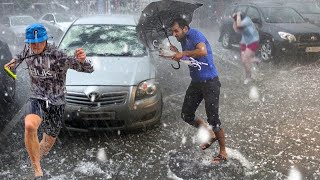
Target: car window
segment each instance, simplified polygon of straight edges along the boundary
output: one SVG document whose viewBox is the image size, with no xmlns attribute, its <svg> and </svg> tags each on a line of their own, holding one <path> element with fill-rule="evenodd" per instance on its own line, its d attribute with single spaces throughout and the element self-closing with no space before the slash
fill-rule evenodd
<svg viewBox="0 0 320 180">
<path fill-rule="evenodd" d="M 248 6 L 242 5 L 241 5 L 236 8 L 235 9 L 233 13 L 239 12 L 246 13 L 246 10 Z"/>
<path fill-rule="evenodd" d="M 314 13 L 318 13 L 318 14 L 320 13 L 320 9 L 319 6 L 314 3 L 288 3 L 290 4 L 285 4 L 288 6 L 293 8 L 299 12 L 302 13 L 308 13 L 306 14 L 310 13 L 310 14 Z"/>
<path fill-rule="evenodd" d="M 8 26 L 10 26 L 10 21 L 8 17 L 3 17 L 5 18 L 1 18 L 1 24 Z"/>
<path fill-rule="evenodd" d="M 52 14 L 49 14 L 48 17 L 48 21 L 54 21 L 54 18 Z"/>
<path fill-rule="evenodd" d="M 76 17 L 72 15 L 62 14 L 55 14 L 56 21 L 59 22 L 71 22 L 76 19 Z"/>
<path fill-rule="evenodd" d="M 232 15 L 233 12 L 235 7 L 233 6 L 231 6 L 227 8 L 226 9 L 224 13 L 224 17 L 228 17 Z"/>
<path fill-rule="evenodd" d="M 305 21 L 302 16 L 293 9 L 288 7 L 262 7 L 261 10 L 265 19 L 266 22 L 271 23 L 301 23 L 305 22 Z"/>
<path fill-rule="evenodd" d="M 258 10 L 257 9 L 253 7 L 249 7 L 247 11 L 247 15 L 252 19 L 260 19 L 260 15 Z"/>
<path fill-rule="evenodd" d="M 49 21 L 49 13 L 47 16 L 46 14 L 43 18 L 43 20 L 48 21 Z"/>
<path fill-rule="evenodd" d="M 12 26 L 28 25 L 36 22 L 36 20 L 30 16 L 13 16 L 15 17 L 11 17 L 11 22 Z"/>
<path fill-rule="evenodd" d="M 145 47 L 139 42 L 136 33 L 135 26 L 125 25 L 73 25 L 68 31 L 61 43 L 60 48 L 65 49 L 68 55 L 73 55 L 75 49 L 81 47 L 85 49 L 88 56 L 143 56 L 147 55 Z"/>
</svg>

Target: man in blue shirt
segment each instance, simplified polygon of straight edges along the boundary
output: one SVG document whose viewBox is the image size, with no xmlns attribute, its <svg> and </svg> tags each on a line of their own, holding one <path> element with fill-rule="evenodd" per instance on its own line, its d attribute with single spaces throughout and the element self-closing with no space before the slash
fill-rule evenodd
<svg viewBox="0 0 320 180">
<path fill-rule="evenodd" d="M 209 131 L 211 138 L 208 143 L 200 145 L 203 150 L 209 147 L 214 141 L 218 140 L 220 148 L 219 156 L 214 157 L 212 162 L 216 164 L 227 160 L 227 155 L 225 145 L 225 139 L 224 130 L 220 127 L 221 123 L 219 117 L 219 98 L 221 85 L 218 77 L 218 73 L 213 61 L 213 55 L 211 47 L 208 41 L 202 33 L 196 29 L 190 28 L 185 19 L 179 18 L 174 20 L 170 27 L 173 34 L 181 44 L 182 48 L 182 52 L 179 52 L 177 48 L 171 45 L 170 49 L 177 53 L 171 58 L 176 61 L 180 61 L 184 56 L 191 57 L 200 62 L 208 64 L 209 65 L 203 65 L 200 70 L 197 67 L 189 66 L 190 74 L 192 80 L 186 92 L 181 114 L 182 119 L 189 124 L 197 128 L 202 127 L 206 127 Z M 205 120 L 195 115 L 196 110 L 203 99 L 205 100 L 205 107 L 207 116 L 207 120 L 211 128 L 209 128 Z"/>
</svg>

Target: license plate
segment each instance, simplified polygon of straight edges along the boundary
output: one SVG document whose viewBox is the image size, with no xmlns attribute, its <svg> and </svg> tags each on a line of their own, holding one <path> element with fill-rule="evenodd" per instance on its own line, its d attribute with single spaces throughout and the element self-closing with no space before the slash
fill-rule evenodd
<svg viewBox="0 0 320 180">
<path fill-rule="evenodd" d="M 306 52 L 320 52 L 320 47 L 307 47 L 306 50 Z"/>
<path fill-rule="evenodd" d="M 81 112 L 80 115 L 81 118 L 85 120 L 115 120 L 115 112 Z"/>
</svg>

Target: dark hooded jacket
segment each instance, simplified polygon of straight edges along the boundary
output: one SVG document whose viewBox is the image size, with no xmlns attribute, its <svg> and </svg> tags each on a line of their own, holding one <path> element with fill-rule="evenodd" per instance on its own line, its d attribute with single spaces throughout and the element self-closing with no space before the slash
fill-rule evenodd
<svg viewBox="0 0 320 180">
<path fill-rule="evenodd" d="M 64 51 L 60 50 L 56 47 L 48 44 L 44 51 L 38 55 L 33 55 L 30 47 L 26 46 L 21 54 L 16 56 L 16 65 L 22 61 L 19 59 L 32 55 L 32 56 L 23 60 L 26 62 L 31 80 L 31 98 L 41 99 L 47 101 L 51 104 L 56 105 L 60 105 L 65 104 L 65 99 L 66 89 L 65 84 L 66 80 L 66 76 L 68 69 L 73 69 L 77 71 L 82 72 L 90 73 L 94 71 L 93 67 L 90 60 L 85 60 L 85 62 L 81 63 L 74 57 L 68 56 Z"/>
</svg>

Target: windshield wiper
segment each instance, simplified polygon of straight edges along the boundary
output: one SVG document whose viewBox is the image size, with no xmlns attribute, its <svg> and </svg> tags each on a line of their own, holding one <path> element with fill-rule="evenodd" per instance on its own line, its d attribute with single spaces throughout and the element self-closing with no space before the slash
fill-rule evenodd
<svg viewBox="0 0 320 180">
<path fill-rule="evenodd" d="M 111 57 L 122 56 L 120 57 L 125 56 L 132 56 L 134 55 L 130 52 L 126 52 L 128 53 L 117 54 L 113 53 L 87 53 L 87 56 L 113 56 Z"/>
</svg>

